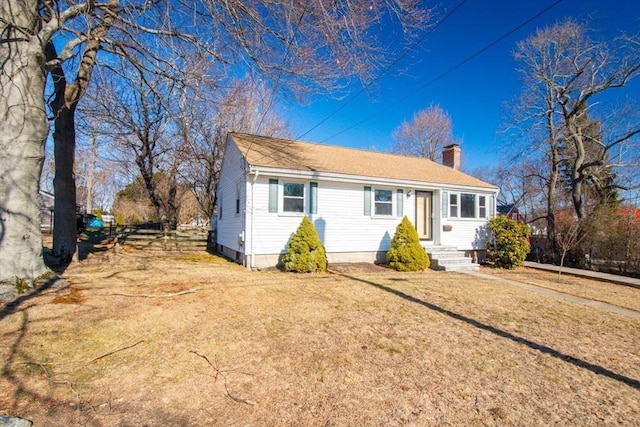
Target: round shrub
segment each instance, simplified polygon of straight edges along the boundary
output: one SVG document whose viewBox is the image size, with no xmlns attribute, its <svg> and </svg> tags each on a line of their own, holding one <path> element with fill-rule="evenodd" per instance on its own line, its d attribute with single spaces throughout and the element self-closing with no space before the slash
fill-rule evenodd
<svg viewBox="0 0 640 427">
<path fill-rule="evenodd" d="M 515 267 L 523 265 L 526 257 L 530 249 L 530 244 L 528 239 L 530 235 L 530 229 L 526 224 L 522 224 L 505 216 L 497 216 L 489 221 L 490 241 L 488 245 L 488 260 L 494 267 L 499 268 L 511 269 Z"/>
<path fill-rule="evenodd" d="M 416 230 L 406 215 L 397 227 L 391 243 L 391 247 L 387 253 L 386 258 L 389 266 L 399 271 L 422 271 L 430 266 L 430 261 L 428 256 L 421 244 Z"/>
<path fill-rule="evenodd" d="M 288 242 L 286 253 L 282 256 L 282 263 L 284 270 L 288 271 L 305 273 L 314 272 L 323 272 L 327 270 L 327 259 L 325 249 L 320 239 L 314 226 L 309 219 L 305 216 L 295 233 Z"/>
</svg>

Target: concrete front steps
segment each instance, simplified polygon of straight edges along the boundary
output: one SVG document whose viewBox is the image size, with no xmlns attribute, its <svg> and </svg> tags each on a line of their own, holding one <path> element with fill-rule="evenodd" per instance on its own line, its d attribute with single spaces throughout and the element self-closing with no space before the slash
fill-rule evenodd
<svg viewBox="0 0 640 427">
<path fill-rule="evenodd" d="M 466 257 L 464 251 L 458 251 L 456 247 L 442 246 L 427 246 L 425 248 L 431 260 L 431 269 L 443 271 L 479 271 L 479 265 L 474 263 L 470 257 Z"/>
</svg>

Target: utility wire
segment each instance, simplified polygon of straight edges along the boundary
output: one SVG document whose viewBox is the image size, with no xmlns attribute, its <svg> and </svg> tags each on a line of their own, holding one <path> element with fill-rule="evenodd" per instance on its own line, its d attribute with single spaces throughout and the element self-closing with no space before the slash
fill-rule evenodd
<svg viewBox="0 0 640 427">
<path fill-rule="evenodd" d="M 463 0 L 459 3 L 418 40 L 413 44 L 407 48 L 393 61 L 389 65 L 383 69 L 381 73 L 360 89 L 356 94 L 351 97 L 326 117 L 305 132 L 294 139 L 294 141 L 299 140 L 323 124 L 342 110 L 364 92 L 374 83 L 379 80 L 385 75 L 412 51 L 422 44 L 427 38 L 430 35 L 448 19 L 453 15 L 465 4 L 467 0 Z"/>
<path fill-rule="evenodd" d="M 495 40 L 474 53 L 444 72 L 433 78 L 406 95 L 398 99 L 387 106 L 375 112 L 353 125 L 325 139 L 320 142 L 325 142 L 351 130 L 361 125 L 384 112 L 385 112 L 401 102 L 411 97 L 465 65 L 473 60 L 516 32 L 546 13 L 564 0 L 557 0 L 533 16 L 512 29 Z"/>
<path fill-rule="evenodd" d="M 288 147 L 293 143 L 299 140 L 334 116 L 352 102 L 360 95 L 364 92 L 374 83 L 379 80 L 413 50 L 425 41 L 428 36 L 432 34 L 435 30 L 460 9 L 468 0 L 462 0 L 449 12 L 418 40 L 410 46 L 404 49 L 401 55 L 400 55 L 386 67 L 382 71 L 379 75 L 374 78 L 367 84 L 362 87 L 359 91 L 326 117 L 307 131 L 293 139 L 278 149 L 274 153 L 280 152 Z M 255 160 L 258 161 L 267 156 L 265 154 L 261 157 Z M 249 147 L 250 149 L 252 142 Z"/>
<path fill-rule="evenodd" d="M 327 141 L 351 130 L 370 120 L 417 93 L 460 68 L 496 45 L 500 42 L 546 13 L 553 8 L 560 4 L 564 0 L 556 0 L 556 1 L 515 27 L 455 65 L 439 75 L 420 86 L 408 94 L 398 99 L 388 106 L 377 111 L 355 124 L 319 142 L 313 142 L 313 144 L 319 144 Z M 269 154 L 270 156 L 284 150 L 334 115 L 345 106 L 342 106 L 329 116 L 316 125 L 308 131 L 294 139 L 289 141 L 285 144 Z M 459 4 L 450 14 L 444 18 L 447 18 L 463 4 Z M 268 156 L 264 155 L 256 160 L 256 162 Z M 349 102 L 354 100 L 350 98 Z"/>
</svg>

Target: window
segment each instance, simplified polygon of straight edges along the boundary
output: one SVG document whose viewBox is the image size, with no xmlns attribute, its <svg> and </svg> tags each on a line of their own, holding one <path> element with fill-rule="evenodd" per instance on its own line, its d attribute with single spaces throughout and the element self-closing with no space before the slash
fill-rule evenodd
<svg viewBox="0 0 640 427">
<path fill-rule="evenodd" d="M 374 211 L 375 215 L 383 215 L 388 216 L 392 215 L 393 211 L 392 190 L 380 190 L 376 189 L 374 192 L 374 205 L 375 209 Z"/>
<path fill-rule="evenodd" d="M 283 211 L 285 212 L 304 213 L 304 184 L 300 183 L 283 183 Z"/>
<path fill-rule="evenodd" d="M 492 203 L 494 203 L 494 196 L 482 195 L 470 193 L 454 193 L 442 191 L 442 217 L 447 219 L 447 215 L 451 218 L 474 219 L 485 219 L 491 217 L 493 213 Z"/>
<path fill-rule="evenodd" d="M 478 196 L 479 206 L 479 218 L 487 218 L 487 217 L 486 196 L 480 195 L 482 196 Z"/>
<path fill-rule="evenodd" d="M 452 218 L 457 218 L 458 216 L 458 194 L 450 194 L 449 197 L 449 216 Z"/>
<path fill-rule="evenodd" d="M 240 214 L 240 208 L 241 188 L 241 184 L 239 181 L 236 186 L 236 211 L 235 210 L 236 215 Z"/>
<path fill-rule="evenodd" d="M 476 218 L 476 194 L 462 193 L 460 195 L 460 206 L 461 218 Z"/>
</svg>

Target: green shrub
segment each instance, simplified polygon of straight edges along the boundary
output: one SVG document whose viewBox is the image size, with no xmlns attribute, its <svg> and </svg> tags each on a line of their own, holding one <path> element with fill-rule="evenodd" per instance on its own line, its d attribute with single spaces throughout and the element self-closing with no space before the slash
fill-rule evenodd
<svg viewBox="0 0 640 427">
<path fill-rule="evenodd" d="M 301 272 L 325 272 L 328 264 L 325 249 L 318 235 L 314 226 L 309 219 L 305 216 L 297 230 L 288 243 L 286 252 L 282 258 L 282 262 L 283 266 L 286 271 Z"/>
<path fill-rule="evenodd" d="M 423 247 L 421 246 L 418 234 L 410 220 L 405 216 L 401 222 L 397 227 L 391 243 L 391 247 L 387 253 L 386 257 L 388 265 L 399 271 L 420 271 L 430 267 L 430 261 L 428 256 Z"/>
<path fill-rule="evenodd" d="M 495 267 L 509 269 L 523 265 L 526 257 L 530 249 L 530 244 L 528 240 L 530 233 L 530 229 L 526 224 L 522 224 L 505 216 L 497 216 L 489 221 L 490 239 L 488 243 L 488 260 Z"/>
<path fill-rule="evenodd" d="M 125 214 L 119 213 L 116 215 L 115 222 L 116 220 L 116 225 L 121 226 L 125 224 L 125 220 L 124 215 Z"/>
</svg>

